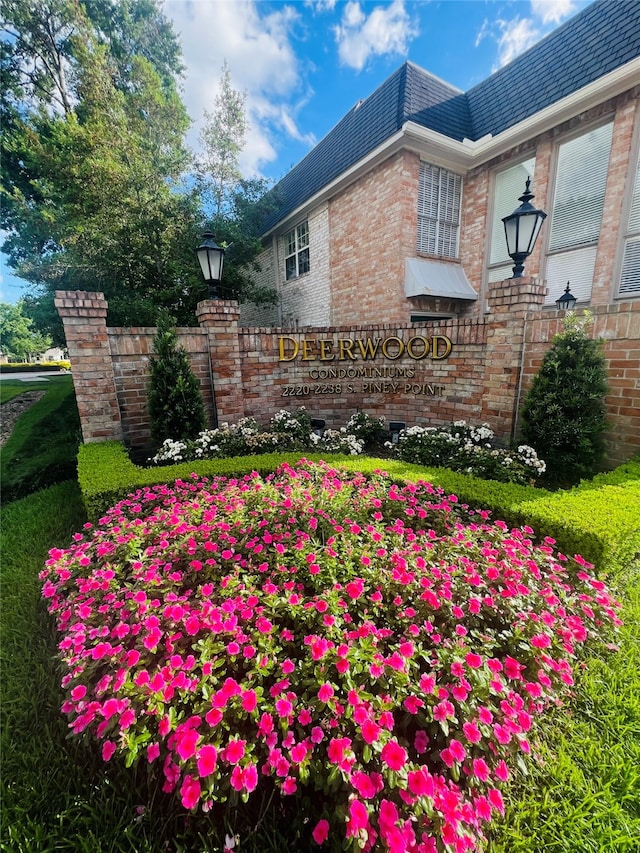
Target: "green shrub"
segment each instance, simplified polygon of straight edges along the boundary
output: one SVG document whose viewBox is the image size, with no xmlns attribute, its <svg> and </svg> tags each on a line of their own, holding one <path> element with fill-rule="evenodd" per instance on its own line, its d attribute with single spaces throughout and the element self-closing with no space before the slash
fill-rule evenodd
<svg viewBox="0 0 640 853">
<path fill-rule="evenodd" d="M 495 435 L 487 423 L 478 427 L 472 426 L 461 420 L 445 426 L 431 427 L 414 426 L 402 430 L 399 434 L 397 444 L 386 443 L 395 455 L 404 460 L 430 466 L 437 466 L 491 480 L 522 484 L 532 483 L 545 471 L 545 464 L 531 447 L 523 445 L 510 450 L 494 447 Z"/>
<path fill-rule="evenodd" d="M 365 449 L 370 450 L 378 447 L 387 433 L 385 429 L 385 423 L 384 418 L 375 418 L 369 415 L 365 412 L 358 411 L 351 416 L 346 425 L 346 429 L 348 433 L 353 435 L 363 443 Z"/>
<path fill-rule="evenodd" d="M 151 436 L 156 446 L 160 446 L 166 439 L 194 439 L 204 429 L 206 421 L 203 398 L 199 383 L 191 369 L 186 351 L 177 344 L 177 337 L 174 324 L 169 315 L 161 314 L 158 320 L 157 332 L 154 341 L 154 353 L 150 359 L 150 377 L 148 397 L 148 409 L 151 421 Z"/>
<path fill-rule="evenodd" d="M 71 366 L 70 362 L 66 360 L 60 361 L 34 363 L 30 362 L 28 363 L 12 362 L 0 364 L 0 373 L 27 372 L 50 372 L 63 370 L 64 371 L 70 370 Z"/>
<path fill-rule="evenodd" d="M 600 343 L 587 337 L 586 330 L 592 320 L 586 311 L 581 319 L 569 311 L 562 332 L 555 336 L 551 347 L 545 355 L 523 405 L 521 431 L 522 439 L 544 455 L 547 465 L 547 479 L 550 483 L 564 485 L 575 483 L 595 472 L 604 455 L 604 441 L 603 434 L 606 429 L 606 412 L 604 399 L 607 389 L 606 366 Z"/>
</svg>

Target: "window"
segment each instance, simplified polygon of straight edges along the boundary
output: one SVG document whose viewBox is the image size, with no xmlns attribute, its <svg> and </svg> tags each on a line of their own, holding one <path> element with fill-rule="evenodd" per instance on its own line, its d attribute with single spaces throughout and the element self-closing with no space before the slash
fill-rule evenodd
<svg viewBox="0 0 640 853">
<path fill-rule="evenodd" d="M 502 218 L 511 214 L 520 205 L 519 198 L 525 190 L 526 181 L 529 176 L 532 180 L 532 186 L 535 190 L 534 177 L 535 157 L 495 174 L 493 206 L 493 212 L 491 226 L 487 281 L 492 282 L 502 281 L 511 277 L 514 263 L 508 254 L 504 228 Z"/>
<path fill-rule="evenodd" d="M 418 228 L 417 251 L 421 253 L 453 258 L 457 258 L 460 215 L 462 177 L 427 163 L 421 163 L 418 196 Z"/>
<path fill-rule="evenodd" d="M 621 297 L 640 294 L 640 156 L 639 156 L 636 170 L 627 230 L 626 235 L 624 252 L 621 276 L 618 293 Z"/>
<path fill-rule="evenodd" d="M 453 315 L 449 314 L 433 313 L 411 313 L 410 318 L 411 324 L 423 324 L 429 322 L 448 320 L 451 319 Z"/>
<path fill-rule="evenodd" d="M 547 304 L 553 304 L 562 293 L 569 281 L 571 291 L 579 301 L 586 301 L 590 299 L 599 236 L 603 212 L 613 125 L 609 123 L 560 145 L 558 152 L 556 183 L 550 224 L 545 278 L 548 286 Z"/>
<path fill-rule="evenodd" d="M 310 271 L 309 241 L 309 232 L 307 221 L 301 224 L 285 235 L 284 241 L 285 247 L 285 273 L 286 281 Z"/>
</svg>

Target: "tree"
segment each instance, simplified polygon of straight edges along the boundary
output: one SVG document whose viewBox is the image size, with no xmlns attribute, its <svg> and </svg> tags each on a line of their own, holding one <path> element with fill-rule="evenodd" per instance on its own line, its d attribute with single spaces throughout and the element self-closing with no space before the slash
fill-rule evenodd
<svg viewBox="0 0 640 853">
<path fill-rule="evenodd" d="M 6 156 L 2 167 L 3 227 L 8 235 L 3 248 L 17 274 L 36 285 L 30 307 L 54 329 L 53 292 L 57 289 L 103 290 L 109 303 L 111 324 L 152 324 L 160 307 L 169 310 L 181 323 L 193 322 L 195 305 L 207 294 L 192 256 L 201 228 L 201 211 L 196 193 L 182 182 L 191 159 L 183 141 L 189 121 L 175 86 L 179 52 L 175 38 L 154 0 L 128 0 L 119 4 L 94 0 L 86 7 L 71 0 L 40 2 L 7 0 L 4 7 L 2 141 Z M 144 34 L 143 14 L 147 14 L 160 44 L 154 45 Z"/>
<path fill-rule="evenodd" d="M 178 346 L 175 326 L 167 314 L 159 316 L 157 332 L 154 341 L 154 353 L 150 359 L 150 378 L 148 398 L 148 408 L 151 421 L 151 437 L 158 448 L 166 439 L 183 440 L 195 439 L 205 427 L 205 414 L 202 394 L 198 380 L 191 370 L 185 349 Z"/>
<path fill-rule="evenodd" d="M 563 331 L 555 336 L 551 347 L 545 355 L 523 405 L 521 434 L 524 441 L 532 446 L 547 463 L 547 479 L 554 485 L 569 485 L 593 474 L 604 455 L 604 443 L 603 434 L 606 429 L 606 411 L 604 399 L 607 389 L 606 366 L 600 343 L 588 337 L 586 331 L 592 320 L 587 312 L 580 318 L 570 312 L 565 319 Z"/>
<path fill-rule="evenodd" d="M 220 218 L 228 206 L 230 194 L 243 178 L 239 166 L 239 155 L 244 147 L 248 125 L 245 114 L 246 94 L 232 87 L 230 70 L 226 59 L 223 64 L 219 85 L 220 90 L 215 99 L 215 110 L 211 112 L 205 110 L 205 123 L 200 135 L 200 140 L 204 151 L 201 169 L 205 178 L 205 186 L 209 186 L 213 197 L 215 218 Z"/>
<path fill-rule="evenodd" d="M 220 289 L 223 297 L 269 305 L 275 301 L 276 295 L 274 289 L 255 286 L 252 274 L 260 269 L 257 258 L 261 252 L 260 227 L 270 213 L 277 209 L 278 199 L 266 180 L 258 178 L 243 178 L 239 164 L 239 157 L 244 147 L 248 128 L 245 112 L 246 94 L 233 88 L 229 66 L 224 60 L 214 112 L 205 111 L 205 124 L 200 137 L 204 153 L 199 163 L 199 185 L 202 198 L 211 203 L 212 213 L 209 227 L 220 244 L 227 247 L 224 276 Z"/>
<path fill-rule="evenodd" d="M 0 349 L 3 354 L 16 361 L 27 361 L 34 355 L 39 355 L 51 346 L 51 338 L 41 334 L 32 328 L 32 320 L 23 314 L 21 302 L 14 305 L 6 303 L 0 303 Z"/>
</svg>

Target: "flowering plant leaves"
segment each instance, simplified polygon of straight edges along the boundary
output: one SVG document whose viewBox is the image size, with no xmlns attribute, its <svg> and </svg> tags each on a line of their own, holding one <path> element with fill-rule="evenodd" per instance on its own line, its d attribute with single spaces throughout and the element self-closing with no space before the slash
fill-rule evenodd
<svg viewBox="0 0 640 853">
<path fill-rule="evenodd" d="M 503 522 L 490 523 L 486 512 L 471 512 L 426 482 L 397 486 L 381 473 L 367 478 L 304 462 L 294 468 L 284 466 L 264 480 L 255 474 L 239 479 L 192 480 L 138 491 L 109 511 L 96 528 L 89 526 L 68 550 L 53 550 L 42 575 L 44 595 L 61 631 L 60 654 L 66 668 L 64 713 L 69 715 L 71 732 L 98 738 L 105 761 L 120 751 L 128 764 L 143 757 L 158 773 L 165 791 L 175 792 L 185 808 L 209 810 L 214 802 L 251 798 L 269 781 L 285 796 L 301 797 L 318 790 L 310 826 L 314 844 L 370 850 L 411 851 L 474 850 L 483 837 L 483 826 L 503 808 L 500 786 L 530 750 L 537 717 L 566 694 L 572 683 L 571 666 L 581 647 L 619 623 L 616 603 L 580 557 L 569 559 L 554 551 L 551 539 L 534 546 L 529 528 L 509 531 Z"/>
</svg>

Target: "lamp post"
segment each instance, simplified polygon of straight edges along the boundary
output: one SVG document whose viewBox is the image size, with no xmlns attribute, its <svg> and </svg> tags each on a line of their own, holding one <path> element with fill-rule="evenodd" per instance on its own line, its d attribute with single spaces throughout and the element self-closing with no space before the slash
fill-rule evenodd
<svg viewBox="0 0 640 853">
<path fill-rule="evenodd" d="M 572 310 L 575 306 L 577 300 L 570 291 L 570 282 L 568 281 L 564 292 L 556 301 L 557 310 Z"/>
<path fill-rule="evenodd" d="M 518 198 L 522 203 L 513 213 L 503 218 L 506 239 L 509 255 L 515 263 L 512 278 L 522 277 L 525 261 L 532 252 L 542 224 L 547 214 L 541 210 L 534 208 L 530 202 L 534 196 L 530 191 L 531 178 L 527 177 L 525 192 Z"/>
<path fill-rule="evenodd" d="M 205 281 L 209 285 L 210 299 L 218 298 L 217 289 L 222 277 L 225 249 L 217 245 L 211 232 L 207 231 L 202 236 L 202 243 L 197 247 L 196 252 L 203 276 Z"/>
</svg>

